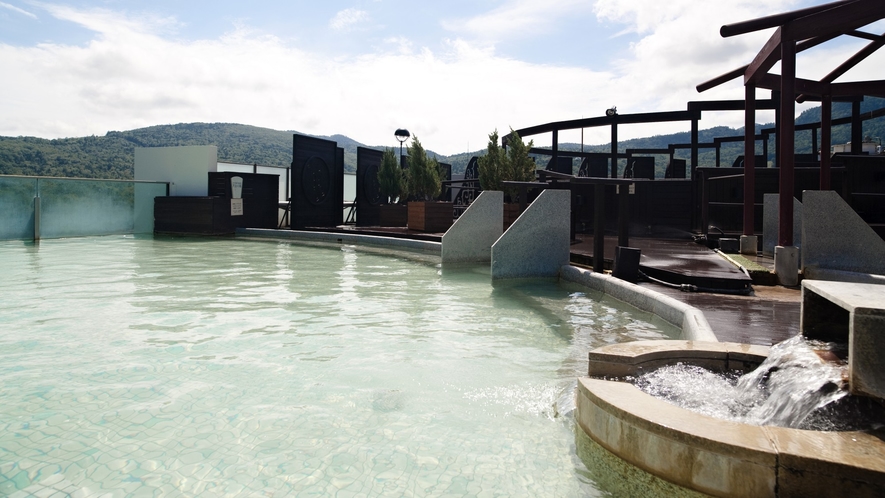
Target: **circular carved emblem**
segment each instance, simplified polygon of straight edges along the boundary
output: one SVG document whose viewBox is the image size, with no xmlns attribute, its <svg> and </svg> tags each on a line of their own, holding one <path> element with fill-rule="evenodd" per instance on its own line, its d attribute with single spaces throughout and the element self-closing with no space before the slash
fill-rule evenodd
<svg viewBox="0 0 885 498">
<path fill-rule="evenodd" d="M 330 169 L 326 161 L 317 156 L 311 156 L 305 163 L 302 172 L 302 190 L 308 202 L 314 205 L 320 205 L 328 198 L 331 193 L 332 185 L 332 177 Z"/>
<path fill-rule="evenodd" d="M 363 176 L 363 191 L 366 201 L 369 205 L 376 206 L 381 203 L 380 186 L 378 179 L 378 166 L 373 164 L 367 167 Z"/>
</svg>

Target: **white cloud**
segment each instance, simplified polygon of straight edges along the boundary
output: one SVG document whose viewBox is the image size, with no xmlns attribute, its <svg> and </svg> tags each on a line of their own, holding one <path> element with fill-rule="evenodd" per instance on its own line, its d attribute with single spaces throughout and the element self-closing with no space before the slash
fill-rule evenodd
<svg viewBox="0 0 885 498">
<path fill-rule="evenodd" d="M 0 7 L 4 8 L 25 16 L 35 19 L 37 19 L 36 15 L 32 13 L 10 4 L 4 2 L 0 2 Z"/>
<path fill-rule="evenodd" d="M 336 14 L 329 22 L 330 27 L 336 30 L 347 30 L 358 24 L 369 20 L 369 14 L 365 11 L 353 8 L 349 8 L 338 12 Z"/>
<path fill-rule="evenodd" d="M 509 0 L 501 6 L 489 12 L 468 19 L 443 20 L 442 24 L 445 29 L 470 36 L 471 38 L 483 40 L 499 40 L 511 38 L 519 38 L 529 35 L 537 35 L 545 32 L 552 27 L 559 18 L 590 10 L 587 0 Z"/>
<path fill-rule="evenodd" d="M 613 67 L 600 69 L 534 64 L 497 55 L 492 45 L 454 38 L 434 52 L 403 37 L 388 39 L 380 52 L 334 59 L 312 54 L 280 39 L 240 28 L 218 39 L 183 41 L 161 36 L 161 32 L 177 26 L 175 19 L 135 19 L 104 11 L 82 11 L 58 7 L 50 12 L 95 31 L 95 38 L 84 46 L 45 44 L 32 47 L 0 46 L 0 67 L 16 78 L 0 78 L 0 135 L 81 136 L 167 123 L 190 122 L 232 122 L 325 135 L 340 133 L 370 145 L 396 145 L 392 130 L 405 126 L 429 148 L 446 155 L 484 146 L 488 132 L 598 115 L 613 104 L 623 113 L 683 110 L 689 100 L 735 99 L 744 96 L 740 80 L 699 95 L 694 89 L 697 84 L 749 62 L 769 35 L 720 38 L 719 25 L 760 16 L 788 4 L 765 8 L 762 0 L 702 3 L 672 0 L 678 16 L 670 17 L 655 7 L 657 1 L 633 2 L 597 1 L 599 15 L 642 35 Z M 670 125 L 627 126 L 619 130 L 619 139 L 688 130 L 687 122 Z M 817 51 L 811 59 L 800 59 L 798 68 L 827 73 L 844 51 Z M 702 127 L 720 125 L 743 126 L 740 112 L 703 117 Z M 585 144 L 607 143 L 610 138 L 607 129 L 585 130 Z M 885 65 L 878 54 L 862 69 L 873 73 Z M 579 133 L 561 139 L 580 140 Z M 536 137 L 540 146 L 550 138 Z"/>
</svg>

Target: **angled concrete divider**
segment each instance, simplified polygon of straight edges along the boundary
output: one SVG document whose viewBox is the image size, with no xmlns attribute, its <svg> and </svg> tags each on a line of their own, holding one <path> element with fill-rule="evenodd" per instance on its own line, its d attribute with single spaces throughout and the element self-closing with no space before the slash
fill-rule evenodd
<svg viewBox="0 0 885 498">
<path fill-rule="evenodd" d="M 807 277 L 811 276 L 819 269 L 885 275 L 885 242 L 835 191 L 805 191 L 803 195 L 803 245 L 801 253 L 803 274 Z"/>
<path fill-rule="evenodd" d="M 487 262 L 491 261 L 491 247 L 501 236 L 503 232 L 503 191 L 483 191 L 470 205 L 466 211 L 462 214 L 442 237 L 441 259 L 443 264 L 450 263 Z"/>
<path fill-rule="evenodd" d="M 561 267 L 569 263 L 571 193 L 567 190 L 548 190 L 543 191 L 501 237 L 493 244 L 491 252 L 491 271 L 492 279 L 544 277 L 557 277 Z"/>
<path fill-rule="evenodd" d="M 778 243 L 779 217 L 779 194 L 764 194 L 763 215 L 763 242 L 762 251 L 764 255 L 773 256 L 775 247 Z M 802 203 L 794 197 L 793 202 L 793 228 L 794 240 L 792 245 L 801 249 L 802 245 Z"/>
</svg>

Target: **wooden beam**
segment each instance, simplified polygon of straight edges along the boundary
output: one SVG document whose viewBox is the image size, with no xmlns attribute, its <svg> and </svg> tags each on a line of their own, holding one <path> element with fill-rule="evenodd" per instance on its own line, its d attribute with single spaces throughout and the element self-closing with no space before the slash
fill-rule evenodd
<svg viewBox="0 0 885 498">
<path fill-rule="evenodd" d="M 834 8 L 817 12 L 794 19 L 783 26 L 782 41 L 792 40 L 798 41 L 817 36 L 826 36 L 833 33 L 844 34 L 853 31 L 858 28 L 885 18 L 885 11 L 882 7 L 881 0 L 857 0 L 837 6 Z"/>
<path fill-rule="evenodd" d="M 860 95 L 880 97 L 885 98 L 885 80 L 880 80 L 876 81 L 869 81 L 842 83 L 833 83 L 830 85 L 833 97 L 844 96 L 855 96 Z"/>
<path fill-rule="evenodd" d="M 744 84 L 749 85 L 757 80 L 768 72 L 780 58 L 780 52 L 782 40 L 782 28 L 778 27 L 753 60 L 748 66 L 744 74 Z"/>
<path fill-rule="evenodd" d="M 719 34 L 723 37 L 729 37 L 766 29 L 781 26 L 795 19 L 852 3 L 855 0 L 845 0 L 784 13 L 758 18 L 728 25 L 721 26 Z"/>
<path fill-rule="evenodd" d="M 696 89 L 700 93 L 742 76 L 744 76 L 749 64 L 697 85 Z M 838 36 L 835 33 L 828 36 L 814 37 L 803 41 L 797 44 L 797 52 L 801 52 L 830 40 Z M 758 102 L 762 104 L 763 100 Z M 763 107 L 758 108 L 763 110 Z"/>
</svg>

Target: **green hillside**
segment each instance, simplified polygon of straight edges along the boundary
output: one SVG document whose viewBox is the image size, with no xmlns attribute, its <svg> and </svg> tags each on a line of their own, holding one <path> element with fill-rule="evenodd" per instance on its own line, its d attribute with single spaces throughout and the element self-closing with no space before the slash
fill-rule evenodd
<svg viewBox="0 0 885 498">
<path fill-rule="evenodd" d="M 290 165 L 292 157 L 292 131 L 281 131 L 238 124 L 216 123 L 188 123 L 171 125 L 161 125 L 127 131 L 110 131 L 106 135 L 51 140 L 29 137 L 0 137 L 0 174 L 124 179 L 133 178 L 134 152 L 136 147 L 199 145 L 216 145 L 219 161 L 280 166 Z M 665 148 L 671 143 L 690 143 L 690 133 L 684 132 L 621 141 L 618 148 Z M 356 148 L 362 144 L 342 135 L 319 137 L 335 141 L 345 150 L 345 172 L 354 173 L 356 166 Z M 484 150 L 447 156 L 441 156 L 427 150 L 442 162 L 452 164 L 454 174 L 462 174 L 472 155 L 483 154 Z M 710 142 L 716 137 L 741 135 L 743 130 L 724 127 L 715 127 L 700 131 L 700 142 Z M 864 122 L 864 135 L 885 139 L 885 117 Z M 730 165 L 743 151 L 742 143 L 730 143 L 722 147 L 722 165 Z M 811 153 L 811 137 L 809 132 L 799 132 L 796 138 L 796 153 Z M 837 144 L 850 141 L 850 125 L 834 128 L 832 143 Z M 867 98 L 862 104 L 862 112 L 885 107 L 885 98 Z M 819 121 L 820 107 L 803 111 L 796 123 Z M 715 166 L 715 150 L 702 150 L 699 155 L 700 166 Z M 850 103 L 834 105 L 833 118 L 850 115 Z M 584 145 L 584 151 L 608 152 L 610 144 Z M 658 156 L 655 164 L 661 175 L 666 165 L 667 156 Z M 562 150 L 580 150 L 580 144 L 568 143 L 559 145 Z M 677 157 L 688 159 L 689 153 L 687 149 L 677 153 Z M 770 161 L 774 160 L 775 145 L 769 144 Z M 539 168 L 546 164 L 547 158 L 537 157 Z M 757 129 L 773 127 L 773 124 L 757 125 Z M 580 163 L 574 162 L 575 172 Z"/>
</svg>

